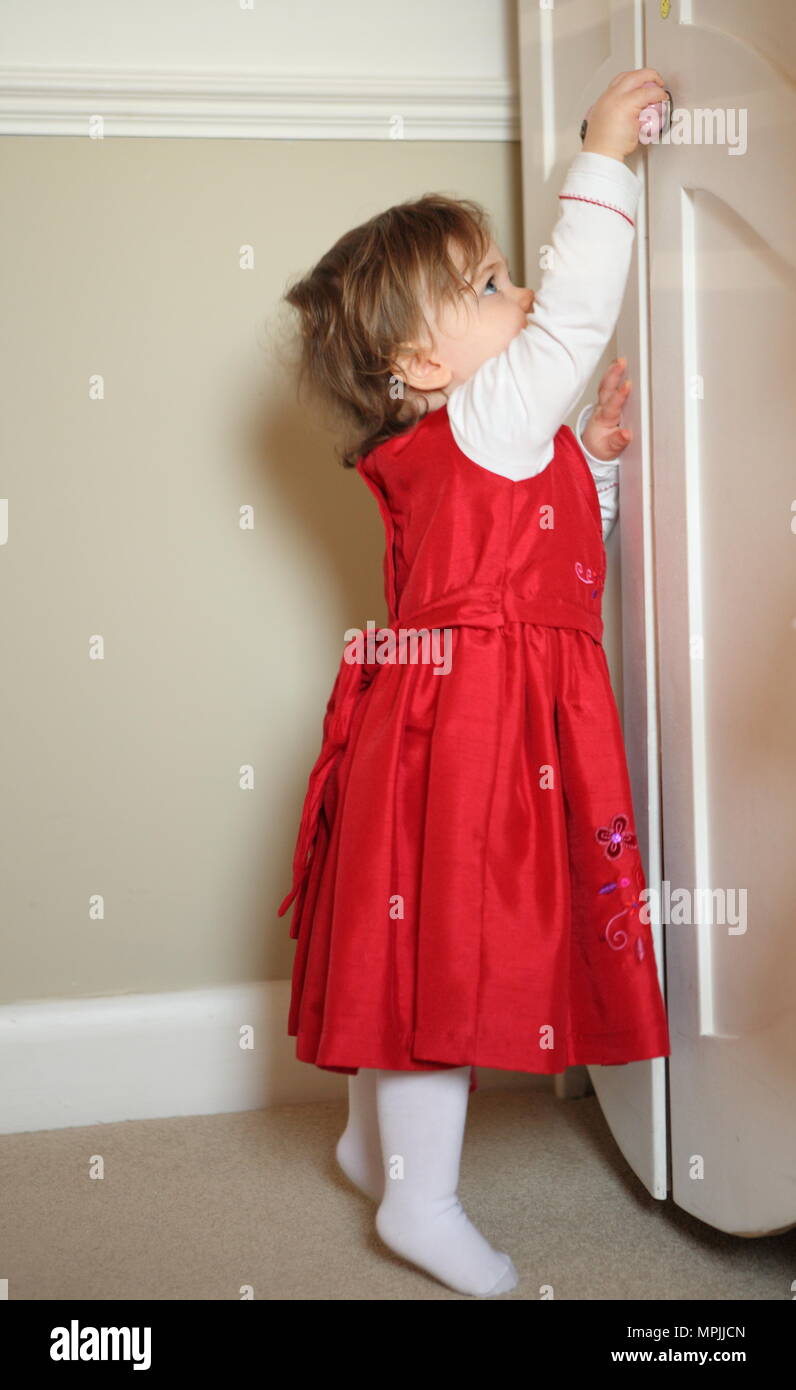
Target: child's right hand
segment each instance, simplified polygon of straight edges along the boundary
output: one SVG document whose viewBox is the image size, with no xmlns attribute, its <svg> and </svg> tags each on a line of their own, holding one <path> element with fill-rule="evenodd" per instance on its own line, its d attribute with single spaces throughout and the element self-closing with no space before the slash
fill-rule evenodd
<svg viewBox="0 0 796 1390">
<path fill-rule="evenodd" d="M 668 95 L 660 73 L 651 67 L 618 74 L 588 112 L 586 136 L 582 145 L 583 150 L 603 154 L 621 161 L 636 149 L 639 142 L 639 115 L 645 107 L 668 100 Z"/>
</svg>

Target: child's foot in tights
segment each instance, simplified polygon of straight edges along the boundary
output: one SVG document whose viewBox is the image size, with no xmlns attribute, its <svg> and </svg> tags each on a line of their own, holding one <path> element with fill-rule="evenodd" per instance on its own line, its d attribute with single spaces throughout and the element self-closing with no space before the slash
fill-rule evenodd
<svg viewBox="0 0 796 1390">
<path fill-rule="evenodd" d="M 376 1069 L 359 1068 L 357 1075 L 348 1076 L 348 1094 L 349 1108 L 347 1125 L 336 1146 L 337 1162 L 348 1179 L 373 1201 L 380 1202 L 384 1192 L 384 1174 L 376 1098 Z"/>
<path fill-rule="evenodd" d="M 518 1274 L 508 1254 L 495 1251 L 468 1218 L 457 1196 L 461 1152 L 469 1095 L 471 1072 L 469 1067 L 427 1071 L 377 1071 L 376 1095 L 385 1177 L 385 1192 L 376 1214 L 376 1228 L 383 1241 L 398 1254 L 416 1264 L 457 1292 L 478 1296 L 489 1296 L 510 1291 L 518 1282 Z"/>
</svg>

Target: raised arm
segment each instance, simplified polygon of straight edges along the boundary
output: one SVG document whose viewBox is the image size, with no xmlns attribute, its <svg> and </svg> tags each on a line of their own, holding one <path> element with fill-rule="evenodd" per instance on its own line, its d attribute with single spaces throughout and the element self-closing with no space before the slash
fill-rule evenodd
<svg viewBox="0 0 796 1390">
<path fill-rule="evenodd" d="M 574 157 L 560 194 L 560 212 L 546 257 L 547 265 L 526 324 L 504 351 L 487 360 L 470 378 L 452 391 L 447 404 L 453 437 L 466 455 L 479 465 L 517 480 L 538 474 L 552 458 L 554 435 L 580 399 L 615 328 L 625 289 L 635 232 L 635 216 L 641 187 L 640 180 L 620 159 L 585 150 Z"/>
</svg>

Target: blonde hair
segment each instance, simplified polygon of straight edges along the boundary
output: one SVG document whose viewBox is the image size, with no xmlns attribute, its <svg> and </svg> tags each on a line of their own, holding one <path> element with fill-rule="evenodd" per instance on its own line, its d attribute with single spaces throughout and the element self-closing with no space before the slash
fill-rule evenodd
<svg viewBox="0 0 796 1390">
<path fill-rule="evenodd" d="M 434 337 L 421 306 L 427 302 L 436 311 L 446 303 L 455 304 L 464 292 L 476 293 L 470 282 L 487 251 L 491 234 L 489 217 L 479 203 L 429 192 L 417 200 L 399 203 L 344 234 L 315 266 L 291 285 L 282 298 L 299 313 L 299 389 L 308 380 L 312 394 L 340 424 L 343 440 L 338 461 L 350 468 L 376 445 L 411 428 L 429 407 L 425 394 L 401 382 L 393 368 L 400 351 L 424 338 L 430 343 Z M 458 247 L 464 259 L 460 270 L 451 258 L 451 245 Z"/>
</svg>

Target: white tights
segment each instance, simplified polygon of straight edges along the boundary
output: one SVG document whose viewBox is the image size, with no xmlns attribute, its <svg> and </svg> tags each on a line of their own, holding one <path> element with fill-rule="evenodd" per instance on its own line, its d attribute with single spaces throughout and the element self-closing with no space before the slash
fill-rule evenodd
<svg viewBox="0 0 796 1390">
<path fill-rule="evenodd" d="M 379 1204 L 375 1217 L 378 1235 L 396 1253 L 414 1263 L 459 1293 L 490 1297 L 513 1289 L 519 1278 L 509 1255 L 495 1251 L 466 1215 L 457 1194 L 471 1074 L 470 1066 L 430 1071 L 391 1071 L 363 1068 L 348 1078 L 349 1120 L 336 1148 L 337 1162 L 352 1182 Z"/>
</svg>

